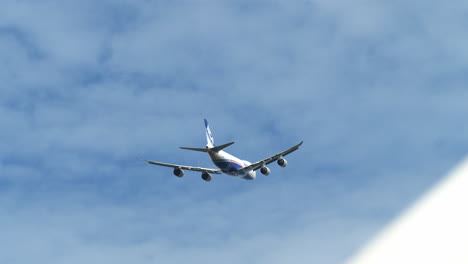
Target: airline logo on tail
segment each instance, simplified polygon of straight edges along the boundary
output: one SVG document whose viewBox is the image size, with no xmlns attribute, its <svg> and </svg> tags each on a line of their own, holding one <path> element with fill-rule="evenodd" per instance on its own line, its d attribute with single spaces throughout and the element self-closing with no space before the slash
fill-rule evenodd
<svg viewBox="0 0 468 264">
<path fill-rule="evenodd" d="M 214 139 L 212 135 L 211 131 L 209 127 L 208 122 L 205 118 L 204 120 L 205 122 L 206 134 L 207 142 L 207 146 L 210 147 L 210 148 L 214 146 Z"/>
</svg>

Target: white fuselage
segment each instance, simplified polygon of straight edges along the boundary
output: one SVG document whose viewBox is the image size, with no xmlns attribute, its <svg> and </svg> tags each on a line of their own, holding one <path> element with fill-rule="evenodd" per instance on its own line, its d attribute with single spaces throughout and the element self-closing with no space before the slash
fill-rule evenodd
<svg viewBox="0 0 468 264">
<path fill-rule="evenodd" d="M 210 150 L 208 153 L 212 161 L 217 167 L 221 169 L 223 173 L 233 176 L 240 177 L 244 179 L 249 180 L 255 179 L 256 175 L 256 172 L 252 170 L 246 172 L 241 170 L 243 168 L 251 164 L 250 162 L 240 159 L 228 153 L 221 150 L 219 151 L 214 151 Z"/>
</svg>

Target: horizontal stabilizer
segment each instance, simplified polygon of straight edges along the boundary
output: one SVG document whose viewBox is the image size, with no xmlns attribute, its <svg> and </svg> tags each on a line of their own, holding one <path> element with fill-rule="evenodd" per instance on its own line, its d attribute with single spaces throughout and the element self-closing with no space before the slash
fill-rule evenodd
<svg viewBox="0 0 468 264">
<path fill-rule="evenodd" d="M 203 152 L 207 152 L 210 150 L 207 148 L 195 148 L 183 147 L 179 147 L 182 149 L 197 151 Z"/>
<path fill-rule="evenodd" d="M 234 144 L 234 142 L 230 142 L 225 144 L 213 147 L 207 148 L 196 148 L 182 147 L 179 148 L 189 150 L 204 152 L 207 152 L 211 150 L 212 151 L 216 151 L 216 152 L 221 150 L 233 144 Z"/>
<path fill-rule="evenodd" d="M 215 151 L 219 151 L 235 143 L 233 142 L 229 142 L 231 143 L 228 143 L 221 145 L 210 148 L 210 149 Z"/>
</svg>

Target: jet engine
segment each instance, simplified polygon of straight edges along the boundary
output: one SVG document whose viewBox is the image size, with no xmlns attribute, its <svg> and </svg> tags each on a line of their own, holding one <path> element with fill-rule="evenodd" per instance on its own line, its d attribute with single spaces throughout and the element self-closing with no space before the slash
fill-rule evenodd
<svg viewBox="0 0 468 264">
<path fill-rule="evenodd" d="M 287 165 L 287 160 L 283 158 L 279 158 L 277 161 L 278 165 L 282 167 L 286 167 Z"/>
<path fill-rule="evenodd" d="M 208 182 L 211 181 L 212 177 L 211 174 L 210 174 L 207 172 L 203 172 L 201 176 L 202 179 Z"/>
<path fill-rule="evenodd" d="M 262 167 L 260 170 L 263 175 L 268 176 L 270 173 L 270 169 L 267 167 Z"/>
<path fill-rule="evenodd" d="M 173 174 L 174 172 L 174 175 L 180 178 L 184 176 L 184 172 L 183 170 L 179 168 L 175 168 Z"/>
</svg>

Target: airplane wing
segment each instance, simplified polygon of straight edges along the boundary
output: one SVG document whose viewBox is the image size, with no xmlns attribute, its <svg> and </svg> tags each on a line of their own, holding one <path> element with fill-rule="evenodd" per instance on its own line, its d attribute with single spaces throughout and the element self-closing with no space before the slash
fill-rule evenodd
<svg viewBox="0 0 468 264">
<path fill-rule="evenodd" d="M 216 174 L 222 174 L 221 170 L 217 169 L 206 168 L 196 167 L 181 165 L 165 163 L 153 161 L 146 160 L 142 159 L 144 161 L 150 164 L 156 165 L 169 167 L 182 169 L 183 170 L 189 170 L 193 171 L 206 172 Z"/>
<path fill-rule="evenodd" d="M 289 149 L 257 162 L 253 163 L 252 164 L 241 169 L 243 171 L 245 171 L 256 170 L 277 160 L 281 157 L 285 156 L 297 150 L 303 143 L 303 141 L 300 142 L 300 143 L 294 146 Z"/>
</svg>

